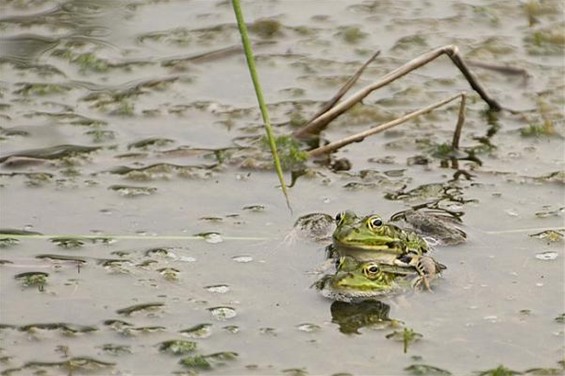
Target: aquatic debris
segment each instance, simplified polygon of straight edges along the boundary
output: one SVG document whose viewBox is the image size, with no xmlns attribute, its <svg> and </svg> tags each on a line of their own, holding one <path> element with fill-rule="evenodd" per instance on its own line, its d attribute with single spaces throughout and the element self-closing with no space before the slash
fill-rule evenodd
<svg viewBox="0 0 565 376">
<path fill-rule="evenodd" d="M 223 239 L 220 233 L 216 232 L 204 232 L 200 233 L 194 234 L 194 236 L 203 238 L 207 243 L 215 244 L 223 242 Z"/>
<path fill-rule="evenodd" d="M 158 189 L 155 187 L 139 186 L 119 185 L 112 185 L 107 188 L 110 190 L 118 192 L 121 195 L 125 197 L 131 197 L 146 196 L 154 194 Z"/>
<path fill-rule="evenodd" d="M 561 207 L 556 209 L 552 209 L 549 207 L 544 207 L 544 210 L 536 212 L 535 216 L 539 218 L 544 218 L 556 216 L 561 216 L 564 211 L 565 213 L 565 207 Z"/>
<path fill-rule="evenodd" d="M 134 313 L 141 311 L 154 311 L 159 308 L 164 306 L 166 304 L 157 302 L 155 303 L 146 303 L 133 305 L 128 307 L 117 310 L 116 313 L 128 316 Z"/>
<path fill-rule="evenodd" d="M 230 289 L 229 285 L 225 284 L 219 284 L 217 285 L 213 285 L 205 286 L 204 288 L 208 291 L 213 293 L 217 293 L 222 294 L 226 293 L 230 291 Z"/>
<path fill-rule="evenodd" d="M 235 317 L 237 314 L 236 310 L 233 308 L 225 306 L 220 306 L 216 307 L 208 308 L 208 310 L 212 315 L 214 318 L 220 321 L 224 321 Z"/>
<path fill-rule="evenodd" d="M 239 333 L 240 329 L 238 326 L 234 325 L 228 325 L 221 328 L 227 331 L 232 334 L 236 334 Z"/>
<path fill-rule="evenodd" d="M 8 248 L 16 245 L 20 243 L 19 239 L 7 237 L 0 236 L 0 248 Z"/>
<path fill-rule="evenodd" d="M 196 178 L 207 179 L 214 175 L 212 170 L 217 166 L 217 164 L 209 165 L 179 165 L 168 163 L 158 163 L 147 166 L 135 168 L 124 166 L 120 166 L 110 169 L 108 173 L 122 175 L 130 179 L 140 181 L 145 181 L 159 179 L 168 179 L 174 173 L 183 178 Z"/>
<path fill-rule="evenodd" d="M 170 353 L 176 355 L 183 355 L 189 353 L 195 352 L 197 349 L 197 343 L 192 341 L 182 340 L 171 340 L 167 341 L 159 343 L 159 352 L 165 352 Z"/>
<path fill-rule="evenodd" d="M 26 287 L 33 287 L 37 286 L 39 289 L 39 291 L 43 291 L 44 287 L 47 282 L 47 277 L 48 279 L 49 274 L 44 272 L 23 272 L 25 273 L 20 273 L 14 276 L 14 278 L 22 283 Z"/>
<path fill-rule="evenodd" d="M 118 356 L 126 354 L 132 354 L 131 346 L 127 345 L 109 344 L 104 344 L 98 348 L 100 348 L 100 349 L 106 353 L 110 354 L 114 356 Z"/>
<path fill-rule="evenodd" d="M 541 239 L 546 239 L 550 242 L 555 242 L 562 241 L 564 238 L 563 230 L 546 230 L 541 232 L 528 235 L 531 237 L 535 237 Z"/>
<path fill-rule="evenodd" d="M 22 368 L 31 368 L 35 370 L 38 368 L 53 367 L 65 369 L 69 372 L 86 371 L 90 371 L 98 369 L 111 367 L 116 365 L 116 363 L 108 362 L 101 361 L 93 358 L 87 357 L 75 357 L 59 362 L 26 362 Z"/>
<path fill-rule="evenodd" d="M 66 334 L 71 334 L 88 333 L 93 332 L 98 330 L 98 328 L 93 326 L 81 325 L 65 323 L 36 323 L 20 326 L 18 329 L 25 332 L 34 332 L 38 330 L 59 330 Z"/>
<path fill-rule="evenodd" d="M 290 368 L 282 370 L 282 373 L 288 376 L 304 376 L 308 375 L 306 368 Z"/>
<path fill-rule="evenodd" d="M 76 145 L 65 144 L 46 148 L 32 149 L 15 152 L 0 158 L 0 163 L 3 163 L 11 157 L 17 156 L 20 157 L 25 157 L 50 160 L 66 158 L 74 156 L 79 156 L 99 150 L 101 147 L 82 146 Z"/>
<path fill-rule="evenodd" d="M 172 248 L 164 247 L 155 247 L 157 248 L 152 248 L 145 251 L 145 256 L 150 257 L 156 256 L 159 257 L 171 258 L 175 258 L 177 256 L 172 252 Z"/>
<path fill-rule="evenodd" d="M 295 221 L 292 232 L 289 236 L 295 235 L 305 239 L 309 239 L 315 241 L 327 241 L 331 239 L 332 234 L 335 229 L 335 221 L 332 216 L 324 213 L 310 213 L 299 217 L 296 221 Z"/>
<path fill-rule="evenodd" d="M 390 339 L 394 339 L 403 342 L 403 353 L 407 353 L 409 345 L 413 342 L 419 341 L 424 336 L 421 334 L 416 332 L 410 328 L 404 328 L 402 332 L 397 331 L 393 331 L 393 332 L 385 336 L 385 338 Z"/>
<path fill-rule="evenodd" d="M 411 375 L 419 375 L 440 376 L 449 376 L 453 374 L 446 370 L 436 367 L 424 364 L 414 364 L 403 369 Z"/>
<path fill-rule="evenodd" d="M 174 141 L 174 140 L 166 138 L 154 137 L 150 137 L 152 138 L 148 138 L 128 144 L 127 147 L 129 149 L 146 149 L 149 147 L 155 146 L 159 147 L 168 145 L 175 142 Z"/>
<path fill-rule="evenodd" d="M 1 228 L 0 231 L 0 235 L 13 235 L 24 236 L 43 235 L 39 232 L 16 229 L 5 228 Z"/>
<path fill-rule="evenodd" d="M 521 372 L 512 370 L 502 365 L 500 365 L 496 368 L 495 368 L 483 371 L 475 372 L 479 376 L 506 376 L 519 375 L 523 373 Z"/>
<path fill-rule="evenodd" d="M 460 216 L 464 213 L 454 213 L 441 210 L 419 210 L 410 209 L 393 214 L 390 220 L 394 222 L 402 220 L 416 232 L 432 239 L 443 245 L 457 245 L 465 242 L 467 236 L 465 232 L 456 226 L 461 224 Z"/>
<path fill-rule="evenodd" d="M 85 264 L 87 261 L 83 258 L 71 256 L 62 255 L 48 254 L 42 254 L 35 256 L 35 258 L 40 259 L 44 259 L 57 262 L 69 262 L 81 264 Z"/>
<path fill-rule="evenodd" d="M 53 243 L 57 245 L 62 248 L 69 249 L 79 248 L 83 246 L 85 244 L 86 240 L 86 239 L 78 237 L 56 237 L 54 238 L 48 239 Z"/>
<path fill-rule="evenodd" d="M 206 338 L 210 336 L 211 334 L 211 330 L 212 324 L 206 323 L 202 323 L 204 324 L 199 324 L 187 329 L 182 330 L 179 332 L 190 338 Z"/>
<path fill-rule="evenodd" d="M 127 274 L 131 273 L 130 267 L 135 266 L 131 260 L 123 259 L 98 259 L 97 264 L 101 265 L 105 270 L 111 273 L 118 274 Z"/>
<path fill-rule="evenodd" d="M 165 280 L 170 281 L 177 281 L 179 278 L 180 270 L 170 267 L 166 267 L 168 268 L 162 268 L 157 270 L 164 278 Z"/>
<path fill-rule="evenodd" d="M 558 253 L 553 251 L 544 251 L 546 252 L 537 253 L 535 256 L 536 259 L 546 261 L 552 261 L 558 258 Z"/>
<path fill-rule="evenodd" d="M 242 208 L 242 210 L 245 210 L 253 212 L 261 212 L 265 211 L 265 206 L 261 204 L 254 204 L 250 205 L 247 205 Z"/>
</svg>

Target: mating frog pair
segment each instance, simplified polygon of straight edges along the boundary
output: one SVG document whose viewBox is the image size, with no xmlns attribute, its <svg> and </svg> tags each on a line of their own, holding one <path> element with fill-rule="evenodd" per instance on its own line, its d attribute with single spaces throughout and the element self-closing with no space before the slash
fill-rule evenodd
<svg viewBox="0 0 565 376">
<path fill-rule="evenodd" d="M 345 211 L 336 216 L 337 227 L 332 236 L 333 244 L 329 247 L 331 256 L 336 259 L 336 273 L 332 275 L 326 275 L 314 284 L 324 295 L 339 300 L 350 300 L 354 298 L 365 298 L 379 296 L 392 292 L 406 284 L 410 276 L 414 277 L 412 283 L 417 286 L 421 285 L 430 290 L 430 281 L 438 276 L 445 266 L 437 262 L 429 254 L 430 248 L 427 242 L 414 231 L 401 228 L 391 223 L 386 223 L 377 215 L 372 215 L 360 217 L 351 211 Z"/>
</svg>

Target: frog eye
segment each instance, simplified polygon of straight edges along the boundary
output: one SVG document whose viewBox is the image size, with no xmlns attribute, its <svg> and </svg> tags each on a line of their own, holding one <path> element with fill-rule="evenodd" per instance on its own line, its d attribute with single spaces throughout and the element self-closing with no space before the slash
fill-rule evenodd
<svg viewBox="0 0 565 376">
<path fill-rule="evenodd" d="M 371 263 L 364 268 L 365 275 L 368 277 L 373 276 L 379 272 L 380 270 L 379 266 L 377 264 L 373 263 Z"/>
<path fill-rule="evenodd" d="M 337 222 L 338 226 L 345 217 L 345 212 L 338 212 L 340 213 L 336 214 L 335 218 L 336 224 Z"/>
<path fill-rule="evenodd" d="M 383 225 L 383 223 L 382 219 L 378 216 L 372 216 L 367 220 L 367 224 L 370 229 L 374 229 L 378 228 Z"/>
</svg>

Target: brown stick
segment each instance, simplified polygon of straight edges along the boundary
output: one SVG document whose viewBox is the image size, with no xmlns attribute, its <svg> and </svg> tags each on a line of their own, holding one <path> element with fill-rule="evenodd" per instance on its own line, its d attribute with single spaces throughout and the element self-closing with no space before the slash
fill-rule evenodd
<svg viewBox="0 0 565 376">
<path fill-rule="evenodd" d="M 394 120 L 370 129 L 345 138 L 343 139 L 312 150 L 308 152 L 308 157 L 313 157 L 332 152 L 344 146 L 354 142 L 358 142 L 362 140 L 366 137 L 375 134 L 380 133 L 388 129 L 405 122 L 417 116 L 431 111 L 436 108 L 444 105 L 464 95 L 465 94 L 460 93 L 416 111 L 412 112 Z"/>
<path fill-rule="evenodd" d="M 435 59 L 443 54 L 447 54 L 453 62 L 459 69 L 465 77 L 471 86 L 489 106 L 493 110 L 498 111 L 502 108 L 496 101 L 489 97 L 485 91 L 477 82 L 459 55 L 458 48 L 453 45 L 448 45 L 431 51 L 420 56 L 414 59 L 408 63 L 392 71 L 374 83 L 362 89 L 355 93 L 350 97 L 318 117 L 302 128 L 293 133 L 294 138 L 304 138 L 314 134 L 318 134 L 333 120 L 345 112 L 372 92 L 386 85 Z"/>
<path fill-rule="evenodd" d="M 380 54 L 380 50 L 375 53 L 355 72 L 353 76 L 348 79 L 335 96 L 325 103 L 322 107 L 310 120 L 307 124 L 308 124 L 321 115 L 326 112 L 334 106 L 357 81 L 368 65 Z"/>
<path fill-rule="evenodd" d="M 459 143 L 461 135 L 462 128 L 465 120 L 465 111 L 466 95 L 465 93 L 461 93 L 461 101 L 459 111 L 458 119 L 455 130 L 453 135 L 452 148 L 454 149 L 458 149 L 459 147 Z"/>
</svg>

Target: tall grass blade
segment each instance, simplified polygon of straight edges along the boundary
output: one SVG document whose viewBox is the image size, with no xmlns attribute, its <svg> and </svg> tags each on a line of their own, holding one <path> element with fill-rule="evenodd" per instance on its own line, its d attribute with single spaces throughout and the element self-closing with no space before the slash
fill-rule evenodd
<svg viewBox="0 0 565 376">
<path fill-rule="evenodd" d="M 248 67 L 254 87 L 259 105 L 267 137 L 273 158 L 275 169 L 281 185 L 282 191 L 285 197 L 288 208 L 292 212 L 289 199 L 287 187 L 284 178 L 271 125 L 270 119 L 267 107 L 265 103 L 256 67 L 252 48 L 250 43 L 246 25 L 244 19 L 239 0 L 232 0 L 233 9 L 234 9 Z"/>
</svg>

